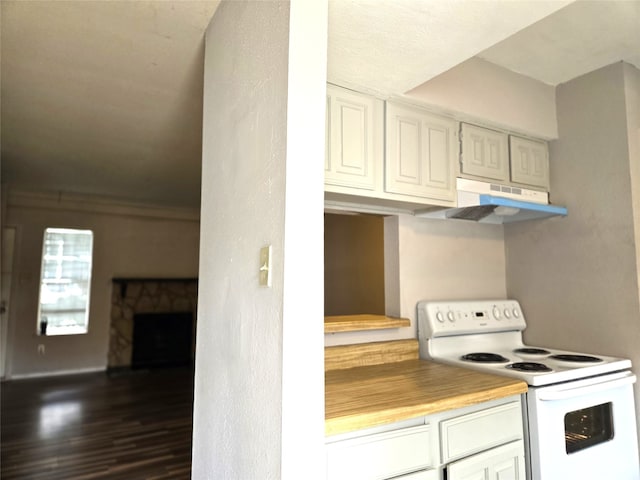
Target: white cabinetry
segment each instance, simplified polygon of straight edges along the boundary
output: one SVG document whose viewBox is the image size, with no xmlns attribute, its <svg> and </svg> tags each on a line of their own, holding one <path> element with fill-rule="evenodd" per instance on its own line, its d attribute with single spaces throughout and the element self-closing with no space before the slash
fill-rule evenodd
<svg viewBox="0 0 640 480">
<path fill-rule="evenodd" d="M 386 106 L 385 192 L 427 199 L 454 200 L 454 183 L 455 179 L 454 164 L 457 151 L 456 130 L 456 122 L 450 119 L 433 115 L 420 108 L 388 102 Z"/>
<path fill-rule="evenodd" d="M 404 475 L 398 477 L 394 477 L 393 480 L 439 480 L 439 473 L 435 470 L 426 470 L 422 471 Z"/>
<path fill-rule="evenodd" d="M 525 480 L 524 446 L 523 442 L 522 413 L 520 402 L 511 402 L 506 404 L 444 420 L 440 425 L 443 463 L 447 464 L 447 480 Z"/>
<path fill-rule="evenodd" d="M 447 419 L 441 422 L 440 429 L 442 448 L 442 455 L 444 463 L 499 445 L 522 438 L 522 414 L 520 402 L 511 402 L 506 404 Z"/>
<path fill-rule="evenodd" d="M 514 182 L 528 185 L 535 186 L 549 190 L 549 176 L 548 147 L 546 142 L 522 138 L 514 136 L 510 136 L 510 154 L 511 180 Z"/>
<path fill-rule="evenodd" d="M 461 147 L 459 167 L 460 176 L 477 178 L 487 181 L 533 188 L 549 191 L 549 170 L 548 147 L 546 142 L 539 140 L 528 139 L 473 125 L 462 123 L 461 128 Z"/>
<path fill-rule="evenodd" d="M 364 195 L 371 195 L 376 191 L 380 191 L 382 182 L 383 132 L 383 118 L 384 106 L 383 101 L 373 97 L 330 85 L 327 85 L 327 94 L 325 176 L 325 190 Z"/>
<path fill-rule="evenodd" d="M 430 114 L 421 108 L 390 102 L 332 85 L 327 85 L 327 94 L 325 177 L 325 199 L 331 202 L 347 203 L 353 206 L 358 203 L 385 208 L 410 211 L 424 205 L 436 205 L 453 206 L 455 199 L 455 163 L 458 154 L 457 139 L 458 123 L 451 119 Z"/>
<path fill-rule="evenodd" d="M 327 444 L 327 478 L 333 480 L 351 480 L 356 478 L 360 480 L 383 480 L 405 474 L 419 471 L 430 467 L 433 463 L 430 446 L 432 442 L 430 425 L 422 425 L 369 435 Z"/>
<path fill-rule="evenodd" d="M 394 424 L 326 438 L 327 480 L 329 480 L 439 480 L 525 480 L 524 450 L 521 401 L 520 396 L 502 399 L 444 412 Z"/>
<path fill-rule="evenodd" d="M 522 439 L 514 442 L 483 452 L 453 463 L 447 467 L 447 480 L 526 480 L 524 456 L 523 455 L 524 448 Z"/>
<path fill-rule="evenodd" d="M 378 98 L 329 84 L 327 90 L 325 175 L 325 201 L 336 206 L 343 204 L 353 207 L 377 208 L 381 211 L 410 212 L 420 209 L 425 205 L 454 206 L 456 202 L 455 177 L 459 176 L 479 179 L 491 182 L 549 190 L 548 150 L 545 142 L 522 138 L 494 130 L 464 123 L 460 124 L 452 118 L 436 115 L 421 107 L 391 100 L 386 102 Z"/>
<path fill-rule="evenodd" d="M 462 123 L 461 128 L 461 161 L 460 165 L 461 173 L 485 178 L 503 182 L 507 181 L 509 176 L 508 145 L 508 138 L 506 134 L 480 127 Z"/>
</svg>

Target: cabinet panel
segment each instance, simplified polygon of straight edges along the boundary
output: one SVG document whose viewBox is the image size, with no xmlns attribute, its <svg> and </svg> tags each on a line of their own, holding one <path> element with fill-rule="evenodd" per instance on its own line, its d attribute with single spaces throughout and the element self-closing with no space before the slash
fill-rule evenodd
<svg viewBox="0 0 640 480">
<path fill-rule="evenodd" d="M 327 86 L 327 110 L 326 121 L 327 143 L 325 159 L 325 184 L 345 186 L 369 190 L 373 190 L 375 185 L 374 118 L 375 102 L 380 102 L 375 98 L 333 86 Z"/>
<path fill-rule="evenodd" d="M 385 192 L 427 198 L 450 200 L 454 199 L 454 164 L 456 153 L 456 123 L 452 120 L 432 115 L 418 108 L 386 102 L 386 131 Z"/>
<path fill-rule="evenodd" d="M 422 471 L 400 476 L 398 477 L 393 477 L 393 480 L 439 480 L 438 470 L 430 470 L 428 471 Z"/>
<path fill-rule="evenodd" d="M 447 480 L 525 480 L 526 476 L 525 470 L 524 451 L 523 440 L 519 440 L 458 461 L 447 466 Z"/>
<path fill-rule="evenodd" d="M 461 160 L 461 172 L 465 174 L 472 175 L 494 180 L 507 181 L 509 174 L 508 152 L 507 135 L 502 133 L 468 124 L 461 124 L 462 143 Z"/>
<path fill-rule="evenodd" d="M 433 464 L 431 443 L 431 433 L 429 425 L 422 425 L 338 442 L 327 444 L 327 480 L 380 480 L 428 468 Z"/>
<path fill-rule="evenodd" d="M 512 402 L 507 404 L 443 421 L 440 425 L 441 429 L 442 453 L 444 462 L 484 450 L 490 447 L 518 439 L 523 437 L 521 406 L 519 402 Z"/>
<path fill-rule="evenodd" d="M 515 182 L 540 187 L 549 190 L 549 178 L 548 147 L 546 142 L 538 141 L 510 136 L 510 148 L 511 180 Z"/>
</svg>

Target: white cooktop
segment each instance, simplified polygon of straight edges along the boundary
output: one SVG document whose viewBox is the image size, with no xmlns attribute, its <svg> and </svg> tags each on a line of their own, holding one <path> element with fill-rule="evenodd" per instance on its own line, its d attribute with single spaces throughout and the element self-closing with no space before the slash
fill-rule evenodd
<svg viewBox="0 0 640 480">
<path fill-rule="evenodd" d="M 418 331 L 421 357 L 449 364 L 521 379 L 531 386 L 540 386 L 580 379 L 631 368 L 631 360 L 608 356 L 525 345 L 522 340 L 522 332 L 527 326 L 519 303 L 514 300 L 418 302 Z M 492 361 L 491 355 L 505 357 L 499 361 L 479 362 L 464 360 L 462 356 L 473 353 L 493 354 L 481 356 Z M 546 353 L 518 353 L 513 351 L 521 348 L 546 350 Z M 579 362 L 571 356 L 569 360 L 557 359 L 553 355 L 566 355 L 582 357 L 587 362 Z M 524 362 L 525 371 L 515 370 L 510 367 Z"/>
</svg>

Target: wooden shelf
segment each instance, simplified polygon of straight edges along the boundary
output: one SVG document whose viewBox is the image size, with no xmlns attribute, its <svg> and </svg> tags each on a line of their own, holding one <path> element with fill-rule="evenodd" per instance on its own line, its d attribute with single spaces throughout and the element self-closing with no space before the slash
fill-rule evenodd
<svg viewBox="0 0 640 480">
<path fill-rule="evenodd" d="M 345 369 L 389 363 L 410 360 L 415 360 L 419 359 L 419 347 L 418 340 L 414 339 L 407 339 L 403 340 L 398 340 L 357 344 L 342 345 L 338 346 L 325 347 L 325 371 L 337 369 Z"/>
<path fill-rule="evenodd" d="M 410 320 L 405 318 L 388 317 L 383 315 L 363 314 L 357 315 L 325 316 L 325 333 L 331 333 L 351 331 L 373 330 L 406 327 L 410 326 Z"/>
</svg>

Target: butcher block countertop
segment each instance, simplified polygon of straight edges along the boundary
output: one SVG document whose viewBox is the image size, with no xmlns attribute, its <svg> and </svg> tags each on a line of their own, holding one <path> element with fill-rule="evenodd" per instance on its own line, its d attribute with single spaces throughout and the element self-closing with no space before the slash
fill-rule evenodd
<svg viewBox="0 0 640 480">
<path fill-rule="evenodd" d="M 368 314 L 360 315 L 325 316 L 324 323 L 324 329 L 325 333 L 332 333 L 350 331 L 374 330 L 406 327 L 410 326 L 410 320 L 405 318 L 389 317 L 391 316 Z"/>
<path fill-rule="evenodd" d="M 325 371 L 325 435 L 328 436 L 450 410 L 526 392 L 528 387 L 525 382 L 504 376 L 493 375 L 419 359 L 416 347 L 415 358 L 406 360 L 406 354 L 398 361 L 380 362 L 380 356 L 371 357 L 374 364 L 351 367 L 348 360 L 345 368 L 330 369 Z M 336 351 L 346 351 L 349 347 L 326 347 L 325 357 L 335 357 Z M 379 342 L 381 349 L 396 342 Z M 403 339 L 405 345 L 412 342 Z M 353 347 L 362 349 L 362 345 Z"/>
</svg>

